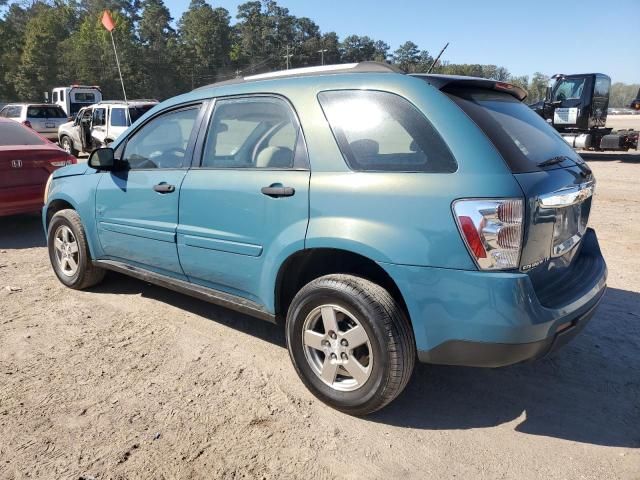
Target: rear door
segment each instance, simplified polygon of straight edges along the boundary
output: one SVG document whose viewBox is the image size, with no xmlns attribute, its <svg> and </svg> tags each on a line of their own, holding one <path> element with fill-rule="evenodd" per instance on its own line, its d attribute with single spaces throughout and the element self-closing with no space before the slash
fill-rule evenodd
<svg viewBox="0 0 640 480">
<path fill-rule="evenodd" d="M 202 157 L 187 174 L 180 193 L 180 222 L 178 228 L 178 250 L 182 267 L 192 282 L 245 297 L 267 306 L 273 293 L 273 282 L 266 280 L 288 254 L 303 247 L 309 212 L 308 191 L 310 174 L 304 141 L 298 121 L 290 105 L 283 98 L 267 96 L 249 97 L 217 100 L 202 148 Z"/>
<path fill-rule="evenodd" d="M 123 145 L 123 152 L 116 153 L 126 168 L 115 172 L 102 172 L 96 192 L 96 215 L 98 236 L 106 258 L 118 260 L 172 276 L 183 277 L 176 249 L 176 229 L 178 221 L 178 208 L 180 187 L 191 162 L 201 108 L 199 103 L 164 112 L 152 118 L 130 135 Z"/>
</svg>

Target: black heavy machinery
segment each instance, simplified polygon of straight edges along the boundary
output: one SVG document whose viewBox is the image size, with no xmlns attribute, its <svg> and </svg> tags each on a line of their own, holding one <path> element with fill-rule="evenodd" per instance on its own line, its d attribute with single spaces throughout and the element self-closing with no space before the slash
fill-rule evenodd
<svg viewBox="0 0 640 480">
<path fill-rule="evenodd" d="M 581 149 L 626 151 L 630 149 L 637 149 L 639 132 L 632 129 L 615 131 L 611 128 L 606 128 L 607 111 L 609 100 L 611 81 L 608 76 L 600 73 L 588 73 L 590 74 L 555 75 L 551 78 L 544 100 L 530 106 L 555 128 L 572 147 Z"/>
</svg>

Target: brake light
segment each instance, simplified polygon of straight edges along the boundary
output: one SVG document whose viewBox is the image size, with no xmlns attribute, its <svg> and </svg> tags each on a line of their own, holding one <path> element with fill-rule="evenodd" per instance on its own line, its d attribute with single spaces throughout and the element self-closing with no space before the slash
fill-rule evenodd
<svg viewBox="0 0 640 480">
<path fill-rule="evenodd" d="M 32 125 L 30 121 L 26 120 L 22 122 L 22 124 L 30 128 L 32 128 Z"/>
<path fill-rule="evenodd" d="M 77 159 L 73 156 L 71 155 L 67 155 L 65 160 L 61 160 L 51 161 L 50 162 L 51 165 L 57 167 L 62 167 L 68 165 L 75 164 L 77 163 Z"/>
<path fill-rule="evenodd" d="M 523 203 L 522 199 L 471 199 L 454 201 L 453 208 L 456 222 L 467 247 L 472 257 L 479 268 L 483 270 L 497 270 L 518 268 L 522 244 Z"/>
</svg>

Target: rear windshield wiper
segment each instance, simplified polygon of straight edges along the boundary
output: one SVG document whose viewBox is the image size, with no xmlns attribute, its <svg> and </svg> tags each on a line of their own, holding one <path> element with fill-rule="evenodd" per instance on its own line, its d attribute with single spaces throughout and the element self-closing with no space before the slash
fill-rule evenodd
<svg viewBox="0 0 640 480">
<path fill-rule="evenodd" d="M 555 156 L 547 160 L 541 162 L 537 164 L 537 166 L 542 167 L 544 167 L 552 165 L 563 162 L 563 161 L 568 159 L 568 157 L 561 155 L 559 156 Z"/>
</svg>

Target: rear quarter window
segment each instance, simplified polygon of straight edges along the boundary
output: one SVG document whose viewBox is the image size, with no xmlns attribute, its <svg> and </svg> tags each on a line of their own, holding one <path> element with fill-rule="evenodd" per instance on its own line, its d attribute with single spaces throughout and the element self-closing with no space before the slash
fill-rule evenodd
<svg viewBox="0 0 640 480">
<path fill-rule="evenodd" d="M 356 171 L 449 173 L 457 171 L 457 164 L 451 152 L 442 138 L 423 114 L 407 100 L 393 93 L 378 91 L 358 90 L 323 91 L 317 96 L 342 153 L 349 167 Z"/>
</svg>

